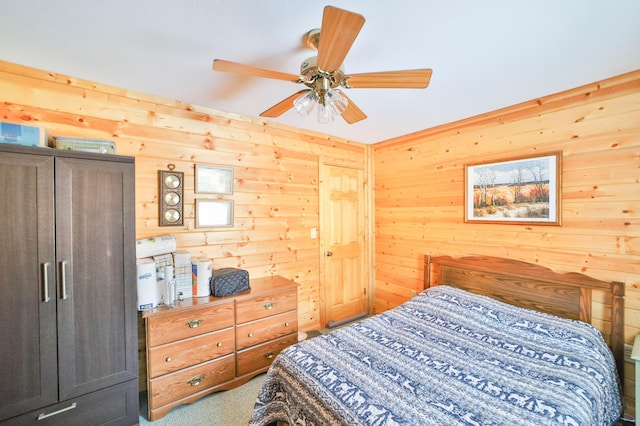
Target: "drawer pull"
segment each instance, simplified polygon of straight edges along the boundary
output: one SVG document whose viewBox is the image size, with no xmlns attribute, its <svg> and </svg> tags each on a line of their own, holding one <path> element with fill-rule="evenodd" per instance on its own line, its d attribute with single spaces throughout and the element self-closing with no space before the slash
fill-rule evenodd
<svg viewBox="0 0 640 426">
<path fill-rule="evenodd" d="M 203 319 L 197 319 L 193 320 L 186 322 L 186 325 L 190 328 L 197 328 L 203 321 Z"/>
<path fill-rule="evenodd" d="M 197 386 L 201 384 L 205 377 L 205 375 L 200 375 L 196 377 L 195 377 L 188 381 L 188 383 L 192 386 Z"/>
<path fill-rule="evenodd" d="M 263 306 L 266 310 L 270 310 L 274 308 L 275 304 L 274 302 L 267 302 L 269 303 L 265 303 Z"/>
<path fill-rule="evenodd" d="M 267 359 L 271 359 L 274 358 L 275 354 L 275 352 L 274 351 L 270 351 L 268 352 L 263 356 Z"/>
<path fill-rule="evenodd" d="M 253 337 L 253 333 L 251 331 L 248 335 L 249 338 L 252 338 Z"/>
<path fill-rule="evenodd" d="M 222 347 L 223 345 L 223 343 L 222 342 L 218 342 L 217 345 L 217 347 Z"/>
<path fill-rule="evenodd" d="M 78 404 L 74 402 L 69 406 L 65 408 L 56 411 L 48 414 L 42 413 L 37 417 L 37 421 L 42 420 L 62 413 L 76 408 Z"/>
<path fill-rule="evenodd" d="M 172 357 L 167 357 L 165 361 L 168 362 L 166 363 L 172 362 Z"/>
<path fill-rule="evenodd" d="M 289 327 L 289 322 L 285 322 L 284 326 L 287 327 Z"/>
</svg>

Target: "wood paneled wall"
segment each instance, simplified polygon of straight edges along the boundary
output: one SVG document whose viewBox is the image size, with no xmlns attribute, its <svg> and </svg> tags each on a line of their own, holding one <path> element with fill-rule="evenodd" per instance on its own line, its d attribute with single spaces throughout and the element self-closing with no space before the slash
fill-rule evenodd
<svg viewBox="0 0 640 426">
<path fill-rule="evenodd" d="M 118 154 L 136 156 L 136 235 L 138 239 L 169 234 L 175 234 L 179 248 L 189 250 L 193 256 L 213 258 L 214 268 L 235 267 L 246 269 L 255 277 L 279 274 L 299 283 L 299 323 L 302 330 L 319 329 L 319 239 L 311 239 L 311 228 L 319 228 L 319 165 L 323 162 L 365 169 L 368 146 L 214 110 L 182 103 L 0 61 L 0 120 L 45 126 L 51 136 L 72 136 L 116 141 Z M 166 170 L 169 164 L 175 164 L 175 170 L 185 172 L 185 223 L 179 227 L 158 227 L 158 170 Z M 207 164 L 235 167 L 235 194 L 222 196 L 194 194 L 194 164 Z M 235 219 L 233 228 L 204 229 L 194 227 L 194 202 L 196 198 L 229 199 L 235 201 Z"/>
<path fill-rule="evenodd" d="M 599 279 L 626 282 L 625 340 L 629 345 L 640 331 L 640 71 L 638 71 L 446 125 L 380 143 L 374 145 L 375 197 L 375 312 L 381 312 L 408 299 L 414 291 L 422 290 L 422 255 L 492 255 L 541 264 L 558 272 L 580 272 Z M 562 226 L 475 224 L 464 222 L 464 165 L 470 163 L 498 160 L 562 149 Z M 594 325 L 608 335 L 608 300 L 594 295 Z M 625 379 L 627 397 L 632 398 L 634 365 L 627 363 Z"/>
</svg>

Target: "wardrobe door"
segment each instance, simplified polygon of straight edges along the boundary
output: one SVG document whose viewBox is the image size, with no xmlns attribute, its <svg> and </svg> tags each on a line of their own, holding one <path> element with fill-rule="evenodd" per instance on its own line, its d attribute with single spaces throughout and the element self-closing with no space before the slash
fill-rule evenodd
<svg viewBox="0 0 640 426">
<path fill-rule="evenodd" d="M 134 166 L 132 162 L 106 161 L 71 158 L 56 158 L 56 258 L 59 281 L 58 314 L 60 401 L 137 378 L 137 347 L 135 293 Z"/>
<path fill-rule="evenodd" d="M 0 370 L 0 421 L 53 403 L 57 402 L 56 304 L 53 190 L 53 157 L 2 152 L 0 158 Z"/>
</svg>

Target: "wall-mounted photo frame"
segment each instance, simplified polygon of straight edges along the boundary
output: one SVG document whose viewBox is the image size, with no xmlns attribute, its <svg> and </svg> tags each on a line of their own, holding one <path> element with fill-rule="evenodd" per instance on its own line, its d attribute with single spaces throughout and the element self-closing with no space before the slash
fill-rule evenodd
<svg viewBox="0 0 640 426">
<path fill-rule="evenodd" d="M 216 200 L 196 199 L 196 228 L 202 228 L 225 227 L 232 227 L 234 219 L 234 202 L 230 200 Z"/>
<path fill-rule="evenodd" d="M 234 169 L 231 167 L 225 167 L 199 164 L 195 164 L 195 192 L 202 194 L 233 194 L 234 176 Z"/>
<path fill-rule="evenodd" d="M 465 222 L 484 223 L 555 225 L 561 225 L 561 168 L 562 152 L 558 151 L 533 156 L 513 158 L 496 162 L 465 165 Z"/>
</svg>

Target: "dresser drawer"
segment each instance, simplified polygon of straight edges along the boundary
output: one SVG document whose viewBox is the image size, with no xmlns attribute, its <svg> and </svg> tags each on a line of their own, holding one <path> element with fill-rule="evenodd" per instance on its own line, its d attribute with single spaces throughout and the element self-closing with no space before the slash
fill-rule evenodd
<svg viewBox="0 0 640 426">
<path fill-rule="evenodd" d="M 291 345 L 297 343 L 298 339 L 297 333 L 296 333 L 241 351 L 237 352 L 237 375 L 240 376 L 265 367 L 269 366 L 275 358 L 282 350 Z"/>
<path fill-rule="evenodd" d="M 194 309 L 176 310 L 172 313 L 151 316 L 147 318 L 147 345 L 151 347 L 162 344 L 195 336 L 206 333 L 230 327 L 234 325 L 234 313 L 233 300 L 225 303 Z"/>
<path fill-rule="evenodd" d="M 236 301 L 236 316 L 239 322 L 247 322 L 297 309 L 297 290 L 293 288 L 282 292 L 268 294 L 240 300 Z"/>
<path fill-rule="evenodd" d="M 220 357 L 234 352 L 235 335 L 233 327 L 223 330 L 209 333 L 180 341 L 158 346 L 149 349 L 149 375 L 152 378 Z"/>
<path fill-rule="evenodd" d="M 268 341 L 297 331 L 297 313 L 296 310 L 246 323 L 236 327 L 236 339 L 237 349 L 241 349 Z"/>
<path fill-rule="evenodd" d="M 231 380 L 235 378 L 235 359 L 234 355 L 230 355 L 173 373 L 149 380 L 149 399 L 150 409 L 154 409 L 173 401 L 177 400 L 206 389 Z"/>
</svg>

